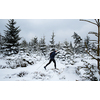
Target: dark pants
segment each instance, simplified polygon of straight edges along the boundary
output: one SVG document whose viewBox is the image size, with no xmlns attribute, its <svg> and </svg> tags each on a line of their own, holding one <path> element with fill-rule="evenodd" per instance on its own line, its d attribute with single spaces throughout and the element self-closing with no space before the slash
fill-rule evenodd
<svg viewBox="0 0 100 100">
<path fill-rule="evenodd" d="M 53 60 L 54 64 L 56 70 L 56 63 L 55 59 L 50 59 L 49 63 L 44 67 L 47 67 Z"/>
</svg>

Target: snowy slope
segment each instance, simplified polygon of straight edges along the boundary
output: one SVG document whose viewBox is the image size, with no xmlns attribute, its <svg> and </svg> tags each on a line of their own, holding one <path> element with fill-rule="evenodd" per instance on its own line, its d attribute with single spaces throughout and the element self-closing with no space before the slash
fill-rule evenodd
<svg viewBox="0 0 100 100">
<path fill-rule="evenodd" d="M 48 61 L 47 59 L 46 63 L 43 64 L 43 62 L 46 60 L 42 59 L 41 61 L 33 65 L 29 65 L 28 67 L 22 68 L 20 67 L 16 69 L 4 68 L 6 69 L 0 69 L 0 81 L 57 81 L 61 80 L 70 81 L 70 80 L 74 81 L 78 79 L 78 76 L 75 77 L 74 72 L 75 74 L 74 69 L 73 67 L 70 68 L 71 70 L 68 69 L 67 71 L 67 68 L 65 68 L 65 65 L 61 64 L 60 61 L 57 60 L 57 68 L 60 70 L 56 70 L 55 71 L 54 66 L 52 62 L 47 68 L 47 70 L 44 70 L 43 66 L 44 68 L 44 66 Z M 24 75 L 23 75 L 19 73 L 24 73 Z"/>
<path fill-rule="evenodd" d="M 62 61 L 56 58 L 57 68 L 57 70 L 54 69 L 54 65 L 52 62 L 47 68 L 47 70 L 44 69 L 44 67 L 48 62 L 50 60 L 47 60 L 43 57 L 36 56 L 36 55 L 29 57 L 25 56 L 24 54 L 24 58 L 26 57 L 28 61 L 29 59 L 33 60 L 34 58 L 35 62 L 33 65 L 29 65 L 26 67 L 20 67 L 13 69 L 8 67 L 6 68 L 0 69 L 0 81 L 82 81 L 82 78 L 81 80 L 80 75 L 76 74 L 77 67 L 79 66 L 83 66 L 83 61 L 82 63 L 81 58 L 77 58 L 73 61 L 77 62 L 73 65 L 69 64 L 65 65 Z M 14 58 L 20 59 L 16 57 L 15 58 L 13 57 L 9 57 L 11 58 L 6 58 L 0 59 L 0 65 L 7 66 L 7 59 L 16 59 Z M 87 58 L 83 58 L 86 60 L 91 63 L 96 64 L 96 62 L 97 61 L 93 60 Z M 85 71 L 81 70 L 81 74 L 84 74 L 84 72 Z"/>
</svg>

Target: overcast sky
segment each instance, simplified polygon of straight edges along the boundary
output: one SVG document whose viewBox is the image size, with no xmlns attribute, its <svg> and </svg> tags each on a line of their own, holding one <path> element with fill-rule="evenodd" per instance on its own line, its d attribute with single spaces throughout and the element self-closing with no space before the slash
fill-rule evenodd
<svg viewBox="0 0 100 100">
<path fill-rule="evenodd" d="M 73 41 L 73 38 L 71 37 L 74 33 L 75 32 L 81 36 L 83 40 L 86 36 L 87 36 L 89 31 L 92 31 L 97 32 L 97 26 L 95 25 L 93 25 L 89 23 L 81 21 L 78 20 L 80 19 L 15 19 L 16 23 L 17 22 L 16 26 L 20 26 L 21 32 L 19 33 L 20 37 L 24 37 L 21 39 L 24 39 L 28 41 L 28 42 L 32 40 L 31 39 L 35 37 L 35 36 L 38 37 L 38 40 L 44 36 L 45 36 L 46 41 L 48 44 L 51 39 L 51 36 L 54 31 L 55 34 L 55 41 L 56 43 L 60 41 L 60 42 L 64 42 L 66 40 L 70 42 L 71 41 Z M 4 30 L 8 29 L 5 26 L 8 22 L 9 19 L 0 19 L 0 32 L 3 36 L 4 34 Z M 89 35 L 92 39 L 96 37 L 93 35 Z M 87 19 L 94 22 L 95 22 L 94 19 Z"/>
</svg>

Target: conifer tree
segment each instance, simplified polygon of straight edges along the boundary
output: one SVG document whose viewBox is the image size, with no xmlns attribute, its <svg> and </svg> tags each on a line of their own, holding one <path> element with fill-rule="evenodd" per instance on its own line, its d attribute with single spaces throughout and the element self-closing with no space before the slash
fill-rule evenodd
<svg viewBox="0 0 100 100">
<path fill-rule="evenodd" d="M 81 40 L 82 40 L 80 36 L 76 33 L 74 31 L 74 35 L 72 36 L 75 40 L 74 41 L 75 46 L 76 45 L 80 44 Z"/>
<path fill-rule="evenodd" d="M 3 53 L 3 46 L 4 48 L 3 44 L 5 43 L 4 39 L 5 37 L 1 35 L 1 32 L 0 35 L 0 53 Z"/>
<path fill-rule="evenodd" d="M 39 43 L 39 47 L 43 54 L 45 55 L 46 53 L 46 46 L 45 41 L 45 37 L 41 38 L 41 39 Z"/>
<path fill-rule="evenodd" d="M 39 38 L 35 37 L 31 40 L 31 46 L 32 46 L 34 51 L 37 51 L 38 49 L 38 39 Z"/>
<path fill-rule="evenodd" d="M 74 44 L 74 49 L 75 53 L 80 53 L 82 50 L 82 40 L 80 36 L 76 33 L 74 31 L 74 35 L 72 37 L 74 38 L 74 42 L 75 46 Z"/>
<path fill-rule="evenodd" d="M 63 47 L 66 52 L 67 56 L 69 54 L 70 55 L 74 55 L 72 48 L 68 42 L 66 41 L 65 40 L 64 45 Z"/>
<path fill-rule="evenodd" d="M 93 34 L 99 39 L 95 40 L 91 40 L 91 41 L 95 41 L 95 45 L 96 45 L 98 46 L 94 48 L 92 47 L 91 49 L 96 51 L 97 52 L 97 56 L 96 56 L 92 54 L 91 55 L 91 51 L 87 51 L 86 49 L 86 51 L 93 59 L 97 60 L 98 76 L 99 74 L 98 79 L 99 82 L 100 80 L 100 19 L 93 19 L 96 21 L 94 22 L 87 20 L 82 19 L 79 21 L 85 21 L 93 24 L 97 26 L 98 30 L 98 32 L 90 32 L 87 34 Z"/>
<path fill-rule="evenodd" d="M 23 40 L 21 44 L 21 48 L 22 47 L 26 48 L 28 45 L 27 41 L 25 40 Z"/>
<path fill-rule="evenodd" d="M 72 43 L 71 41 L 70 43 L 70 47 L 73 48 Z"/>
<path fill-rule="evenodd" d="M 91 49 L 93 52 L 93 54 L 94 52 L 96 56 L 97 52 L 97 47 L 95 43 L 92 43 L 91 45 Z"/>
<path fill-rule="evenodd" d="M 0 35 L 0 52 L 1 50 L 1 46 L 2 42 L 1 37 L 1 32 Z"/>
<path fill-rule="evenodd" d="M 90 38 L 88 35 L 84 41 L 84 43 L 88 51 L 91 49 Z"/>
<path fill-rule="evenodd" d="M 60 50 L 61 48 L 61 43 L 59 42 L 54 46 L 58 49 L 56 50 Z"/>
<path fill-rule="evenodd" d="M 2 50 L 1 49 L 2 45 L 1 34 L 0 32 L 0 54 Z"/>
<path fill-rule="evenodd" d="M 54 39 L 55 35 L 53 31 L 50 43 L 51 50 L 52 49 L 56 48 L 55 47 L 55 43 Z"/>
<path fill-rule="evenodd" d="M 9 21 L 8 19 L 8 24 L 6 26 L 7 30 L 4 30 L 5 34 L 5 44 L 4 42 L 5 50 L 5 54 L 9 55 L 18 53 L 18 48 L 20 44 L 19 45 L 19 40 L 22 38 L 19 37 L 19 33 L 21 30 L 20 31 L 19 26 L 17 27 L 15 27 L 16 21 L 15 23 L 14 19 L 10 19 Z"/>
</svg>

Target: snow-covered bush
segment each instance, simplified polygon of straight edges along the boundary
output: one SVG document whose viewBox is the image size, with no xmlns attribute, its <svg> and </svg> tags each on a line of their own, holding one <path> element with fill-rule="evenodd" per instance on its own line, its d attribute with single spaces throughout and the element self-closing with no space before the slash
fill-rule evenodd
<svg viewBox="0 0 100 100">
<path fill-rule="evenodd" d="M 58 58 L 61 62 L 62 63 L 66 65 L 71 64 L 69 65 L 74 65 L 76 63 L 75 58 L 79 57 L 79 56 L 72 54 L 69 50 L 69 54 L 68 51 L 66 54 L 66 51 L 62 50 L 60 50 L 60 53 L 55 57 Z"/>
<path fill-rule="evenodd" d="M 47 80 L 51 78 L 51 76 L 47 74 L 40 72 L 34 72 L 33 75 L 32 79 L 36 79 L 40 80 L 44 81 L 42 80 Z"/>
<path fill-rule="evenodd" d="M 22 72 L 21 72 L 18 74 L 17 75 L 18 77 L 22 77 L 28 74 L 28 73 L 24 71 Z"/>
<path fill-rule="evenodd" d="M 28 53 L 18 53 L 20 54 L 9 56 L 10 57 L 6 57 L 6 63 L 8 67 L 14 69 L 18 67 L 27 67 L 28 65 L 32 65 L 36 63 L 36 61 L 39 61 L 40 59 L 41 58 L 37 56 L 33 54 L 33 56 L 31 53 L 31 55 Z"/>
<path fill-rule="evenodd" d="M 78 66 L 76 72 L 79 76 L 80 74 L 80 76 L 82 79 L 83 80 L 89 80 L 94 81 L 98 81 L 97 76 L 97 74 L 98 70 L 96 66 L 91 64 L 86 61 L 83 60 L 83 59 L 80 61 L 84 62 L 84 65 L 82 66 Z"/>
<path fill-rule="evenodd" d="M 3 69 L 7 67 L 8 66 L 0 65 L 0 69 Z"/>
</svg>

